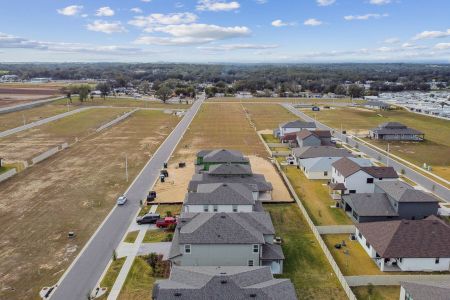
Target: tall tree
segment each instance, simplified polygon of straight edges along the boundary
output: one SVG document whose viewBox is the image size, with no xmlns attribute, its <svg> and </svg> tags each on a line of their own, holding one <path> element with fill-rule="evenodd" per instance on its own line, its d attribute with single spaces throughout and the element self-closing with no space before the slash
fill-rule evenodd
<svg viewBox="0 0 450 300">
<path fill-rule="evenodd" d="M 111 90 L 111 86 L 106 82 L 102 82 L 97 84 L 96 89 L 100 91 L 101 92 L 101 96 L 105 99 L 108 94 L 109 94 Z"/>
<path fill-rule="evenodd" d="M 161 84 L 159 88 L 156 92 L 156 96 L 165 103 L 169 99 L 173 92 L 171 88 L 167 85 L 165 84 Z"/>
</svg>

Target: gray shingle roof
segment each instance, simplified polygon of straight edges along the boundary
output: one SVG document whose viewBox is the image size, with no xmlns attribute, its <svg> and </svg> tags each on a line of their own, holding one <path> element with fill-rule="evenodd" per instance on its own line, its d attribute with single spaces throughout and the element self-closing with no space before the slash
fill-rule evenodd
<svg viewBox="0 0 450 300">
<path fill-rule="evenodd" d="M 415 129 L 409 128 L 406 126 L 400 123 L 396 122 L 388 122 L 382 124 L 375 128 L 371 130 L 372 132 L 383 135 L 390 134 L 396 134 L 394 135 L 401 134 L 410 134 L 414 135 L 415 134 L 419 134 L 417 135 L 423 134 L 422 132 Z"/>
<path fill-rule="evenodd" d="M 419 190 L 414 189 L 413 187 L 402 181 L 382 181 L 374 184 L 379 188 L 394 199 L 399 202 L 440 202 L 437 198 L 432 195 Z"/>
<path fill-rule="evenodd" d="M 311 146 L 309 147 L 295 148 L 292 150 L 295 157 L 302 159 L 306 158 L 325 157 L 353 157 L 350 151 L 342 148 L 338 148 L 331 146 Z"/>
<path fill-rule="evenodd" d="M 261 259 L 264 260 L 281 260 L 285 259 L 281 246 L 276 244 L 264 244 L 262 247 L 262 255 Z"/>
<path fill-rule="evenodd" d="M 295 120 L 297 121 L 292 121 L 280 124 L 280 127 L 283 128 L 300 128 L 298 129 L 307 128 L 316 128 L 316 126 L 315 122 L 307 122 L 299 120 Z"/>
<path fill-rule="evenodd" d="M 153 290 L 153 296 L 155 299 L 174 300 L 185 299 L 208 300 L 212 299 L 225 300 L 231 299 L 233 300 L 250 299 L 254 298 L 268 300 L 281 299 L 292 300 L 297 299 L 293 285 L 288 279 L 274 279 L 272 275 L 269 267 L 181 267 L 173 266 L 169 280 L 156 280 Z"/>
<path fill-rule="evenodd" d="M 254 205 L 255 203 L 252 192 L 248 187 L 242 184 L 238 183 L 214 183 L 212 184 L 200 184 L 197 189 L 197 193 L 187 193 L 184 202 L 185 205 Z"/>
<path fill-rule="evenodd" d="M 244 157 L 242 153 L 238 151 L 234 150 L 222 149 L 218 149 L 216 150 L 204 150 L 197 153 L 198 158 L 199 157 L 203 157 L 203 162 L 214 163 L 247 163 L 249 162 L 248 158 Z"/>
<path fill-rule="evenodd" d="M 356 213 L 360 216 L 366 216 L 364 217 L 373 216 L 391 216 L 393 217 L 398 216 L 397 212 L 395 211 L 385 193 L 361 193 L 359 194 L 353 194 L 345 195 L 342 197 L 345 202 L 349 204 Z"/>
<path fill-rule="evenodd" d="M 233 164 L 228 163 L 224 164 L 220 164 L 214 165 L 209 167 L 209 170 L 206 172 L 211 175 L 251 175 L 252 173 L 251 166 L 247 164 Z"/>
<path fill-rule="evenodd" d="M 450 226 L 435 216 L 430 216 L 425 219 L 419 220 L 411 220 L 391 221 L 360 223 L 355 225 L 382 258 L 434 258 L 439 257 L 446 258 L 450 257 Z"/>
<path fill-rule="evenodd" d="M 425 282 L 418 282 L 412 281 L 404 282 L 400 282 L 401 285 L 410 296 L 415 300 L 450 300 L 450 282 L 448 279 L 447 281 Z"/>
<path fill-rule="evenodd" d="M 262 212 L 253 212 L 251 213 L 200 213 L 193 215 L 188 215 L 182 214 L 181 218 L 187 220 L 186 224 L 181 222 L 177 227 L 179 231 L 179 244 L 259 244 L 264 243 L 264 234 L 274 234 L 274 229 L 269 214 Z"/>
<path fill-rule="evenodd" d="M 271 191 L 273 190 L 272 184 L 266 181 L 264 175 L 258 174 L 254 174 L 251 176 L 215 176 L 207 174 L 195 174 L 192 179 L 189 183 L 188 187 L 188 191 L 193 192 L 197 192 L 198 186 L 199 184 L 216 183 L 240 183 L 244 184 L 250 188 L 251 190 L 260 192 Z"/>
</svg>

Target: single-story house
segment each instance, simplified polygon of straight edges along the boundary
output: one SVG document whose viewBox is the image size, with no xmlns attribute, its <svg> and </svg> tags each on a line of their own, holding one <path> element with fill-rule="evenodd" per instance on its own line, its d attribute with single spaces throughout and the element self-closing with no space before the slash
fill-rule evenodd
<svg viewBox="0 0 450 300">
<path fill-rule="evenodd" d="M 282 274 L 284 257 L 280 244 L 274 244 L 274 237 L 275 231 L 269 214 L 265 212 L 252 212 L 250 213 L 182 213 L 173 237 L 169 257 L 172 265 L 179 266 L 268 266 L 274 274 Z"/>
<path fill-rule="evenodd" d="M 370 138 L 379 140 L 396 141 L 424 141 L 424 133 L 415 129 L 409 128 L 407 126 L 397 122 L 388 122 L 380 125 L 376 128 L 369 130 L 369 134 Z"/>
<path fill-rule="evenodd" d="M 370 101 L 368 101 L 362 105 L 366 106 L 364 107 L 375 109 L 386 110 L 390 108 L 390 105 L 382 101 L 372 100 Z"/>
<path fill-rule="evenodd" d="M 432 281 L 408 281 L 400 282 L 401 289 L 400 292 L 400 300 L 450 300 L 450 280 L 434 280 Z"/>
<path fill-rule="evenodd" d="M 431 215 L 437 215 L 439 207 L 439 200 L 432 195 L 416 189 L 402 181 L 397 180 L 395 181 L 380 181 L 375 183 L 375 193 L 370 193 L 350 194 L 342 196 L 341 207 L 352 217 L 353 221 L 361 223 L 366 222 L 383 221 L 399 219 L 407 219 L 412 220 L 425 218 Z"/>
<path fill-rule="evenodd" d="M 332 136 L 330 131 L 326 130 L 316 130 L 312 131 L 305 129 L 302 130 L 296 134 L 296 139 L 298 147 L 317 146 L 330 146 L 331 144 L 331 138 Z"/>
<path fill-rule="evenodd" d="M 361 158 L 344 157 L 333 163 L 332 162 L 331 181 L 329 185 L 331 189 L 333 198 L 340 199 L 339 195 L 359 193 L 373 193 L 375 189 L 375 183 L 384 180 L 398 180 L 398 173 L 391 167 L 372 166 L 370 160 Z"/>
<path fill-rule="evenodd" d="M 280 124 L 278 129 L 276 132 L 276 137 L 282 137 L 287 134 L 289 133 L 298 132 L 302 130 L 303 129 L 313 130 L 317 127 L 315 123 L 316 122 L 307 122 L 300 120 L 295 120 L 297 121 L 292 121 Z"/>
<path fill-rule="evenodd" d="M 196 193 L 187 193 L 184 200 L 183 207 L 183 212 L 250 212 L 258 210 L 261 211 L 261 203 L 257 201 L 258 193 L 253 191 L 246 185 L 239 183 L 214 183 L 212 184 L 201 184 L 199 185 Z"/>
<path fill-rule="evenodd" d="M 332 164 L 338 160 L 342 157 L 317 157 L 315 158 L 311 158 L 303 159 L 299 160 L 300 164 L 299 168 L 304 172 L 305 176 L 309 179 L 331 179 L 331 172 Z"/>
<path fill-rule="evenodd" d="M 279 299 L 290 300 L 296 300 L 297 298 L 293 283 L 288 279 L 274 279 L 269 267 L 218 266 L 200 267 L 193 267 L 189 266 L 185 267 L 173 266 L 169 279 L 156 280 L 152 292 L 152 300 L 180 300 L 203 299 L 230 300 L 228 299 L 258 299 L 275 300 Z"/>
<path fill-rule="evenodd" d="M 450 225 L 444 221 L 435 216 L 430 216 L 425 219 L 419 220 L 406 220 L 375 222 L 361 223 L 356 224 L 356 238 L 363 248 L 368 254 L 374 260 L 381 271 L 418 271 L 422 272 L 443 271 L 450 271 Z"/>
<path fill-rule="evenodd" d="M 220 149 L 215 150 L 203 150 L 198 152 L 196 156 L 196 165 L 198 165 L 201 170 L 209 170 L 210 166 L 218 164 L 249 164 L 249 159 L 243 156 L 241 152 L 234 150 Z"/>
<path fill-rule="evenodd" d="M 309 146 L 301 148 L 292 148 L 292 156 L 294 157 L 299 168 L 303 170 L 304 164 L 303 166 L 303 161 L 314 158 L 327 158 L 332 157 L 330 158 L 338 157 L 336 158 L 349 157 L 353 157 L 353 154 L 349 151 L 345 149 L 341 148 L 337 148 L 332 146 Z M 331 167 L 328 169 L 323 169 L 323 171 L 331 171 Z"/>
</svg>

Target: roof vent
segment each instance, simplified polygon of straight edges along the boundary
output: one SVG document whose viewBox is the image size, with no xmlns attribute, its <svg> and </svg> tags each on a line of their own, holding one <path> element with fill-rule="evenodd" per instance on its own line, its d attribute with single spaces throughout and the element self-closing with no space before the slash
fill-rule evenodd
<svg viewBox="0 0 450 300">
<path fill-rule="evenodd" d="M 226 217 L 226 215 L 221 215 L 220 217 L 223 219 L 227 218 Z"/>
<path fill-rule="evenodd" d="M 250 294 L 250 298 L 255 298 L 258 296 L 255 294 Z"/>
<path fill-rule="evenodd" d="M 405 219 L 404 224 L 409 224 L 409 222 L 410 221 L 406 220 Z"/>
<path fill-rule="evenodd" d="M 226 275 L 228 273 L 224 272 L 220 272 L 221 275 Z"/>
<path fill-rule="evenodd" d="M 222 184 L 222 186 L 227 187 L 228 185 L 229 184 L 226 183 Z"/>
<path fill-rule="evenodd" d="M 227 280 L 221 280 L 220 283 L 222 284 L 226 284 L 227 282 Z"/>
<path fill-rule="evenodd" d="M 175 293 L 174 294 L 175 297 L 180 297 L 182 294 L 178 292 L 177 292 Z"/>
</svg>

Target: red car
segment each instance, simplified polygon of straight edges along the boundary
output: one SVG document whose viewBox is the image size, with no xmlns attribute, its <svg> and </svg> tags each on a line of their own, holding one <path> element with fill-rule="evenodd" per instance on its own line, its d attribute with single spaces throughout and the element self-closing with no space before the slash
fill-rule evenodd
<svg viewBox="0 0 450 300">
<path fill-rule="evenodd" d="M 156 225 L 159 228 L 168 228 L 170 225 L 175 224 L 176 226 L 177 222 L 176 218 L 172 217 L 165 217 L 165 218 L 157 220 Z"/>
</svg>

